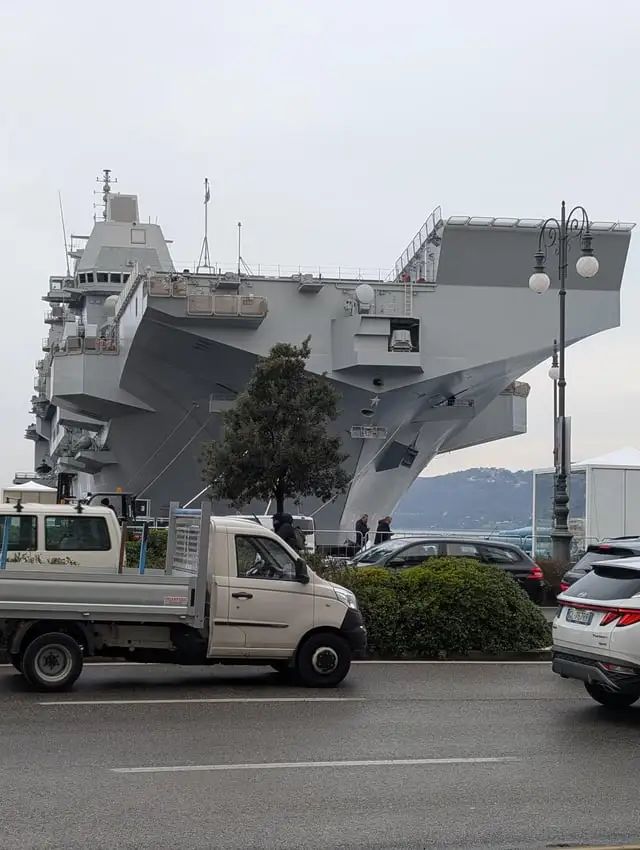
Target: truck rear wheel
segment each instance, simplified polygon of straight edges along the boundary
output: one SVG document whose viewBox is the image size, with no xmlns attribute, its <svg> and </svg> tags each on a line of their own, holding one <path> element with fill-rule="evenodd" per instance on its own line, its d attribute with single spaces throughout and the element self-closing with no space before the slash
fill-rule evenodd
<svg viewBox="0 0 640 850">
<path fill-rule="evenodd" d="M 351 650 L 346 640 L 337 634 L 330 632 L 313 634 L 303 642 L 298 651 L 295 666 L 296 675 L 302 684 L 307 687 L 335 687 L 343 680 L 349 671 L 351 663 Z"/>
<path fill-rule="evenodd" d="M 632 705 L 640 699 L 640 694 L 614 692 L 608 690 L 598 683 L 585 683 L 585 687 L 590 696 L 596 701 L 602 705 L 609 708 L 618 709 L 626 708 Z"/>
<path fill-rule="evenodd" d="M 59 691 L 67 689 L 75 682 L 81 672 L 83 664 L 83 657 L 81 648 L 73 638 L 63 633 L 53 632 L 41 635 L 33 639 L 26 648 L 22 656 L 22 673 L 30 684 L 36 689 L 42 691 Z"/>
</svg>

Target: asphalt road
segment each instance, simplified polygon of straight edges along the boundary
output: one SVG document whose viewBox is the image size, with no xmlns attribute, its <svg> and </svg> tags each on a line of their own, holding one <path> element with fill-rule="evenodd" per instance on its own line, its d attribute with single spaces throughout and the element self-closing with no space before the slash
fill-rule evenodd
<svg viewBox="0 0 640 850">
<path fill-rule="evenodd" d="M 280 684 L 276 676 L 256 668 L 190 668 L 88 665 L 72 693 L 50 696 L 30 693 L 11 668 L 0 668 L 0 848 L 183 850 L 272 850 L 464 848 L 538 848 L 562 845 L 628 844 L 640 837 L 639 775 L 640 707 L 613 716 L 590 701 L 579 684 L 562 681 L 550 673 L 549 664 L 362 664 L 356 665 L 342 687 L 333 691 L 311 691 Z"/>
</svg>

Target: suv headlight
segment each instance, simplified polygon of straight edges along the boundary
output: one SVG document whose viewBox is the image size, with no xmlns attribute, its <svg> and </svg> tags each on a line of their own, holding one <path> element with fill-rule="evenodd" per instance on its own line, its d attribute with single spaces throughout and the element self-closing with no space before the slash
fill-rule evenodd
<svg viewBox="0 0 640 850">
<path fill-rule="evenodd" d="M 337 599 L 350 609 L 358 610 L 357 600 L 355 594 L 345 588 L 339 587 L 334 587 Z"/>
</svg>

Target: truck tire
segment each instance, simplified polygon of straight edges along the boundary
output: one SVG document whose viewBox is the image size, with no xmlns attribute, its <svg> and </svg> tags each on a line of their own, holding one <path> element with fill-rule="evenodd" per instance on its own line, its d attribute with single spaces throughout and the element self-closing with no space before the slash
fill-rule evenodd
<svg viewBox="0 0 640 850">
<path fill-rule="evenodd" d="M 640 699 L 640 694 L 612 692 L 608 690 L 598 683 L 585 683 L 585 687 L 590 696 L 596 701 L 607 708 L 620 709 L 629 707 Z"/>
<path fill-rule="evenodd" d="M 22 672 L 27 681 L 37 690 L 50 692 L 68 689 L 76 680 L 82 671 L 83 661 L 82 650 L 76 641 L 68 635 L 58 632 L 51 632 L 36 637 L 27 646 L 22 656 Z"/>
<path fill-rule="evenodd" d="M 295 664 L 296 675 L 301 684 L 307 687 L 335 687 L 343 680 L 349 671 L 351 663 L 351 650 L 346 640 L 339 635 L 330 632 L 312 634 L 301 645 L 298 651 Z"/>
</svg>

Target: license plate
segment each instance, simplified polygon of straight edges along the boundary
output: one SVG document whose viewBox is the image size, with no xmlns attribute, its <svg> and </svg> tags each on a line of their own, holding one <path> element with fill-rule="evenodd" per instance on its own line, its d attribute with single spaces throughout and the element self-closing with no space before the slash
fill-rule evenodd
<svg viewBox="0 0 640 850">
<path fill-rule="evenodd" d="M 586 609 L 568 608 L 566 617 L 567 621 L 583 625 L 590 625 L 593 617 L 594 612 Z"/>
</svg>

